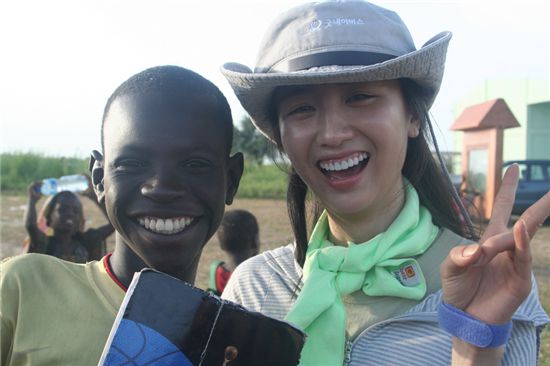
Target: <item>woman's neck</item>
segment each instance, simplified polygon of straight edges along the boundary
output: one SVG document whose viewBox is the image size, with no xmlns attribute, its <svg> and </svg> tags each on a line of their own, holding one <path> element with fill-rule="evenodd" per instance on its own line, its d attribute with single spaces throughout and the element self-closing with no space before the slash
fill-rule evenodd
<svg viewBox="0 0 550 366">
<path fill-rule="evenodd" d="M 385 203 L 383 207 L 374 208 L 370 207 L 356 214 L 346 215 L 341 215 L 331 212 L 327 208 L 329 229 L 329 240 L 336 245 L 341 245 L 346 246 L 349 241 L 358 244 L 363 243 L 373 238 L 380 233 L 385 232 L 402 210 L 405 202 L 405 189 L 403 185 L 394 196 L 392 200 Z"/>
</svg>

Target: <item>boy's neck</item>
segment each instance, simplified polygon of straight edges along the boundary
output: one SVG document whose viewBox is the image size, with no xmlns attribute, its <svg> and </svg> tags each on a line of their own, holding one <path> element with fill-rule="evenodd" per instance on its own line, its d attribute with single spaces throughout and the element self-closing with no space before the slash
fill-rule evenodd
<svg viewBox="0 0 550 366">
<path fill-rule="evenodd" d="M 238 252 L 240 253 L 228 253 L 227 262 L 223 264 L 225 268 L 230 271 L 234 271 L 237 266 L 249 257 L 248 256 L 247 254 Z"/>
<path fill-rule="evenodd" d="M 135 273 L 140 271 L 144 268 L 150 267 L 125 245 L 120 245 L 117 243 L 113 252 L 109 259 L 109 264 L 113 273 L 116 278 L 124 287 L 128 288 L 132 280 Z"/>
<path fill-rule="evenodd" d="M 223 265 L 226 270 L 233 272 L 236 267 L 239 263 L 238 263 L 233 259 L 235 258 L 229 257 L 227 260 Z"/>
<path fill-rule="evenodd" d="M 54 239 L 57 246 L 61 248 L 63 252 L 73 252 L 69 249 L 73 249 L 73 237 L 74 233 L 71 231 L 54 231 Z"/>
<path fill-rule="evenodd" d="M 145 263 L 136 253 L 131 250 L 127 244 L 123 243 L 121 239 L 117 237 L 115 248 L 109 259 L 109 263 L 113 274 L 122 285 L 128 288 L 132 280 L 135 273 L 140 271 L 145 268 L 152 268 L 166 273 L 174 277 L 191 284 L 194 284 L 198 263 L 195 264 L 194 268 L 181 268 L 181 271 L 177 272 L 168 272 Z"/>
</svg>

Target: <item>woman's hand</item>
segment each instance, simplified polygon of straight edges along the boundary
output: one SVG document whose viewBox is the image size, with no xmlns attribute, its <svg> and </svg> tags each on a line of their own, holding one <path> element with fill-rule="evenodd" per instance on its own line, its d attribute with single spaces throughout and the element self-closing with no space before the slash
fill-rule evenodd
<svg viewBox="0 0 550 366">
<path fill-rule="evenodd" d="M 42 181 L 35 181 L 28 186 L 27 191 L 29 199 L 33 201 L 33 202 L 37 202 L 42 196 L 41 192 L 40 191 L 42 185 Z"/>
<path fill-rule="evenodd" d="M 503 178 L 501 187 L 496 198 L 491 219 L 479 243 L 466 246 L 459 246 L 452 249 L 440 267 L 444 301 L 487 323 L 500 324 L 508 322 L 512 316 L 531 291 L 531 265 L 532 261 L 529 243 L 531 239 L 550 213 L 550 192 L 530 207 L 524 213 L 511 229 L 507 228 L 515 196 L 519 171 L 517 165 L 512 165 L 506 172 Z"/>
</svg>

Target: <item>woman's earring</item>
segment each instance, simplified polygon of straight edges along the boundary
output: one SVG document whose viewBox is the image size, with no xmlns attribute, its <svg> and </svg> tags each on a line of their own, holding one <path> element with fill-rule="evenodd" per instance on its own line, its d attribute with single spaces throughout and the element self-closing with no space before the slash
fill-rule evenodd
<svg viewBox="0 0 550 366">
<path fill-rule="evenodd" d="M 418 137 L 419 133 L 419 128 L 417 127 L 413 127 L 413 129 L 409 131 L 409 138 L 414 138 Z"/>
<path fill-rule="evenodd" d="M 408 133 L 408 137 L 411 138 L 417 138 L 420 132 L 420 124 L 418 120 L 413 119 L 410 122 Z"/>
</svg>

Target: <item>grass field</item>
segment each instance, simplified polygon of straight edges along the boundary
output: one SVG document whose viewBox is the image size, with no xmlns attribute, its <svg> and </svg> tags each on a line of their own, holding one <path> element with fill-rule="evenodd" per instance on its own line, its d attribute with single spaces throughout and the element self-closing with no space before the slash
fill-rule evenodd
<svg viewBox="0 0 550 366">
<path fill-rule="evenodd" d="M 279 200 L 253 199 L 238 199 L 229 209 L 241 208 L 249 210 L 258 218 L 260 229 L 261 251 L 271 249 L 290 242 L 292 237 L 286 213 L 285 201 Z M 18 253 L 25 235 L 23 224 L 23 218 L 26 202 L 25 196 L 1 195 L 0 236 L 0 257 L 4 258 Z M 550 226 L 542 227 L 531 242 L 534 261 L 533 266 L 537 280 L 542 303 L 546 311 L 550 313 Z M 197 286 L 205 288 L 208 282 L 208 267 L 212 260 L 223 259 L 223 253 L 219 250 L 217 241 L 214 236 L 205 247 L 198 270 L 196 282 Z M 83 201 L 87 222 L 87 226 L 92 227 L 100 225 L 104 219 L 102 215 L 94 204 L 84 197 Z M 541 349 L 541 365 L 550 366 L 550 332 L 547 328 L 543 334 Z M 114 236 L 110 236 L 108 242 L 109 249 L 114 245 Z"/>
</svg>

